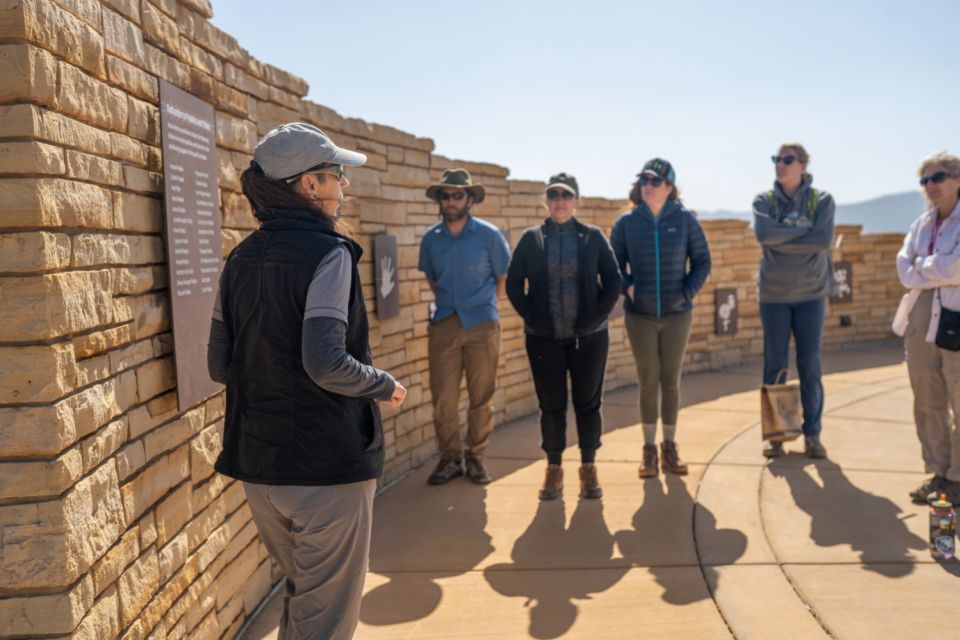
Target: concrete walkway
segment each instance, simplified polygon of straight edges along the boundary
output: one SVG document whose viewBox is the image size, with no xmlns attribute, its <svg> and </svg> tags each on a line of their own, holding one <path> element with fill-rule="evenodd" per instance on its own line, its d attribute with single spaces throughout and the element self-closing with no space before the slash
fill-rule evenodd
<svg viewBox="0 0 960 640">
<path fill-rule="evenodd" d="M 605 497 L 599 502 L 577 498 L 577 449 L 567 449 L 565 499 L 542 503 L 536 497 L 545 470 L 535 415 L 497 429 L 488 465 L 496 481 L 484 489 L 461 479 L 439 488 L 426 485 L 427 467 L 417 471 L 377 498 L 373 547 L 357 639 L 543 638 L 869 638 L 956 637 L 956 606 L 960 599 L 960 565 L 933 563 L 927 549 L 927 509 L 912 505 L 907 495 L 924 477 L 912 419 L 912 396 L 899 349 L 826 355 L 824 438 L 830 459 L 813 462 L 800 454 L 801 442 L 788 444 L 790 455 L 769 464 L 760 454 L 757 366 L 685 376 L 678 438 L 681 454 L 690 465 L 690 475 L 637 479 L 643 437 L 637 423 L 636 388 L 619 389 L 606 395 L 604 444 L 597 457 Z M 281 600 L 276 596 L 245 635 L 248 640 L 274 638 Z"/>
</svg>

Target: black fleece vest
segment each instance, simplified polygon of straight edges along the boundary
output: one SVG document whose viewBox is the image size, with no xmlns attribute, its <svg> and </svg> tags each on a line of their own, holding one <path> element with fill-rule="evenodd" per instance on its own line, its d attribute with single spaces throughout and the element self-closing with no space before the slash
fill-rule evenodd
<svg viewBox="0 0 960 640">
<path fill-rule="evenodd" d="M 346 351 L 363 364 L 371 364 L 366 310 L 356 264 L 363 250 L 355 241 L 336 233 L 307 211 L 268 210 L 257 213 L 262 226 L 238 245 L 227 259 L 221 279 L 221 304 L 226 327 L 232 339 L 232 358 L 228 372 L 223 450 L 214 467 L 224 475 L 254 483 L 285 485 L 334 485 L 373 479 L 382 474 L 384 457 L 381 419 L 377 405 L 372 399 L 347 397 L 318 388 L 306 373 L 302 361 L 302 328 L 307 291 L 317 266 L 328 252 L 340 244 L 347 248 L 353 263 L 346 340 Z"/>
</svg>

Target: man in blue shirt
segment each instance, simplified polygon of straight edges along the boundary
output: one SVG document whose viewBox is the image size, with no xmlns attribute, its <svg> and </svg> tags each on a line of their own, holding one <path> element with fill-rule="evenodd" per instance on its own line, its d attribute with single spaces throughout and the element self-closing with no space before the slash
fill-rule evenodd
<svg viewBox="0 0 960 640">
<path fill-rule="evenodd" d="M 458 411 L 460 381 L 465 372 L 469 397 L 468 423 L 465 458 L 467 478 L 478 484 L 486 484 L 492 479 L 482 463 L 493 428 L 493 396 L 499 357 L 500 333 L 497 299 L 505 295 L 505 280 L 510 258 L 509 244 L 497 227 L 470 214 L 471 205 L 484 201 L 484 186 L 472 184 L 470 174 L 464 169 L 448 169 L 442 174 L 441 182 L 430 186 L 426 192 L 427 197 L 438 202 L 441 220 L 426 232 L 420 247 L 419 268 L 427 278 L 436 300 L 429 328 L 430 381 L 440 461 L 428 480 L 429 484 L 444 484 L 464 473 L 461 457 Z"/>
</svg>

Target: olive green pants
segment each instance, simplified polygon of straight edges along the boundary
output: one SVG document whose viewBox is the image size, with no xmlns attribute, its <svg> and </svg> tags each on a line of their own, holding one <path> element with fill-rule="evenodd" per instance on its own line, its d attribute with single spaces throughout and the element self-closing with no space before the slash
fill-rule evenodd
<svg viewBox="0 0 960 640">
<path fill-rule="evenodd" d="M 641 421 L 645 424 L 655 424 L 661 415 L 665 425 L 676 425 L 680 400 L 679 386 L 683 360 L 692 322 L 692 310 L 660 318 L 625 312 L 625 324 L 637 368 Z"/>
</svg>

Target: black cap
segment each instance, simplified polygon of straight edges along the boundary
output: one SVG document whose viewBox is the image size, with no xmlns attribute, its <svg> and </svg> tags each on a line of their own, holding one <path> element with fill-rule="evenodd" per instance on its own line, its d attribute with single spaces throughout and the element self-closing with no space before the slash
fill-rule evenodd
<svg viewBox="0 0 960 640">
<path fill-rule="evenodd" d="M 546 190 L 549 190 L 553 188 L 560 188 L 569 191 L 579 198 L 579 187 L 576 179 L 573 175 L 562 172 L 550 177 Z"/>
<path fill-rule="evenodd" d="M 638 177 L 645 174 L 661 178 L 671 184 L 676 184 L 676 174 L 671 164 L 666 160 L 659 158 L 654 158 L 646 163 Z"/>
</svg>

